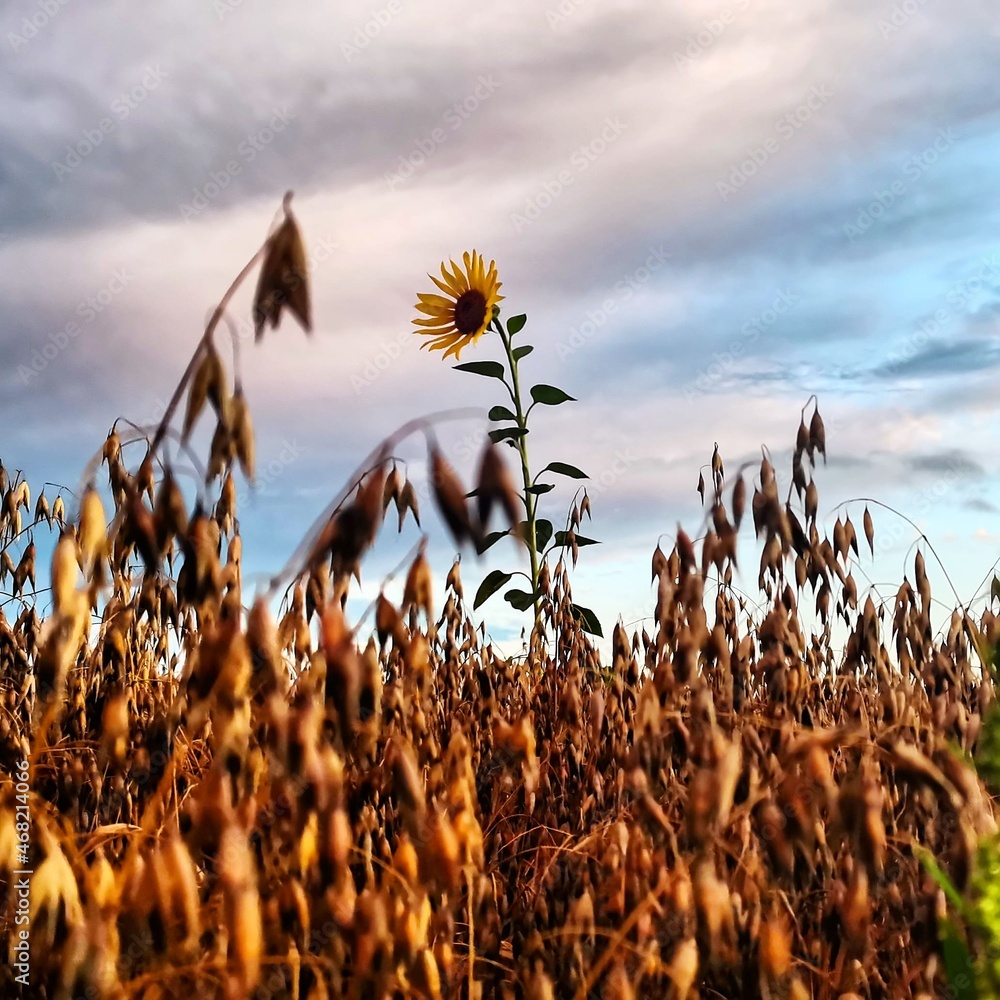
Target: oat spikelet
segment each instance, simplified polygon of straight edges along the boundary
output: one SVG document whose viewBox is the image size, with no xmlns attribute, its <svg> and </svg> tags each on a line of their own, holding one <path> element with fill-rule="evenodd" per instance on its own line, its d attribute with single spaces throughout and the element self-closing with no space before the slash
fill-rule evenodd
<svg viewBox="0 0 1000 1000">
<path fill-rule="evenodd" d="M 284 199 L 285 218 L 279 227 L 269 238 L 267 251 L 261 269 L 254 297 L 253 312 L 256 341 L 261 339 L 266 323 L 275 329 L 280 321 L 282 310 L 287 307 L 308 334 L 312 329 L 311 307 L 307 256 L 299 228 L 290 208 L 291 192 Z"/>
</svg>

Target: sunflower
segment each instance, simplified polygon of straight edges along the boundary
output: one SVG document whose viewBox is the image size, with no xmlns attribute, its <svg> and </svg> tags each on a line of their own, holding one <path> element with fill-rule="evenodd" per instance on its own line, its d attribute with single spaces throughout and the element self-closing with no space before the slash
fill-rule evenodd
<svg viewBox="0 0 1000 1000">
<path fill-rule="evenodd" d="M 441 267 L 443 281 L 428 275 L 443 294 L 418 294 L 417 310 L 425 315 L 413 321 L 421 329 L 416 332 L 429 339 L 420 346 L 433 350 L 445 350 L 444 358 L 453 355 L 458 358 L 462 349 L 482 336 L 493 316 L 494 306 L 504 298 L 498 294 L 501 284 L 497 279 L 495 262 L 491 261 L 488 270 L 482 256 L 474 251 L 464 255 L 465 272 L 451 260 L 451 270 L 443 263 Z"/>
</svg>

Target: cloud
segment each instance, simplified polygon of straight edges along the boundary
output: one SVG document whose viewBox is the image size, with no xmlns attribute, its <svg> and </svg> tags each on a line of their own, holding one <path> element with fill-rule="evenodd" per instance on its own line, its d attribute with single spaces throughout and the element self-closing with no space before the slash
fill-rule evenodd
<svg viewBox="0 0 1000 1000">
<path fill-rule="evenodd" d="M 295 440 L 307 451 L 282 474 L 282 487 L 250 500 L 243 528 L 279 563 L 312 502 L 319 509 L 379 437 L 420 411 L 495 402 L 474 379 L 457 375 L 408 337 L 414 297 L 440 261 L 474 246 L 499 263 L 509 309 L 529 314 L 527 378 L 560 384 L 580 401 L 539 417 L 531 454 L 573 461 L 600 478 L 625 450 L 637 457 L 598 494 L 594 534 L 608 541 L 583 555 L 597 604 L 615 599 L 614 566 L 644 563 L 657 534 L 701 519 L 693 485 L 716 440 L 736 464 L 791 439 L 801 406 L 816 392 L 829 425 L 831 497 L 872 491 L 914 508 L 956 457 L 961 477 L 925 511 L 930 521 L 972 517 L 970 485 L 986 490 L 995 478 L 983 455 L 998 443 L 988 428 L 968 451 L 977 416 L 992 408 L 998 278 L 982 271 L 1000 227 L 992 191 L 999 125 L 990 78 L 995 60 L 992 11 L 974 0 L 920 10 L 897 25 L 890 4 L 701 0 L 681 7 L 638 0 L 610 9 L 592 1 L 474 7 L 445 0 L 430 13 L 405 0 L 333 6 L 296 2 L 266 11 L 248 0 L 206 4 L 180 0 L 167 10 L 139 10 L 123 2 L 67 6 L 15 50 L 9 34 L 24 31 L 20 9 L 0 19 L 0 94 L 0 291 L 6 306 L 0 337 L 7 455 L 35 475 L 71 482 L 117 415 L 153 420 L 196 344 L 207 314 L 264 237 L 284 192 L 289 188 L 313 259 L 315 336 L 309 340 L 291 324 L 240 351 L 242 375 L 266 455 Z M 89 320 L 81 312 L 122 267 L 136 276 Z M 246 325 L 249 287 L 233 301 L 232 319 Z M 45 365 L 25 380 L 17 373 L 37 352 Z M 558 492 L 548 513 L 563 515 L 567 498 Z"/>
</svg>

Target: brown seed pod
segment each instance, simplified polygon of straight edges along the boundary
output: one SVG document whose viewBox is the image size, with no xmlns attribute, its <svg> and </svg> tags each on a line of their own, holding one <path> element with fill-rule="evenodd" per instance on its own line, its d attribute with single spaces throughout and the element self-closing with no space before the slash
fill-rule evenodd
<svg viewBox="0 0 1000 1000">
<path fill-rule="evenodd" d="M 465 490 L 450 464 L 446 461 L 437 447 L 432 447 L 429 456 L 432 489 L 439 510 L 457 545 L 461 546 L 465 541 L 479 537 L 478 526 L 474 524 L 470 516 Z"/>
<path fill-rule="evenodd" d="M 209 343 L 204 350 L 202 358 L 198 365 L 192 378 L 188 392 L 188 399 L 182 431 L 182 440 L 187 441 L 193 428 L 207 401 L 211 402 L 220 420 L 223 418 L 227 399 L 224 370 L 221 359 L 213 344 Z"/>
<path fill-rule="evenodd" d="M 299 228 L 290 208 L 291 193 L 285 196 L 284 207 L 285 218 L 279 227 L 268 239 L 267 249 L 261 268 L 253 302 L 253 316 L 255 327 L 255 340 L 260 340 L 267 322 L 275 329 L 280 321 L 282 310 L 287 307 L 308 334 L 312 329 L 311 308 L 307 257 Z"/>
<path fill-rule="evenodd" d="M 433 581 L 430 566 L 422 550 L 414 560 L 408 572 L 404 587 L 402 609 L 404 615 L 410 607 L 415 606 L 424 611 L 429 622 L 433 617 Z"/>
<path fill-rule="evenodd" d="M 255 473 L 255 439 L 250 412 L 243 393 L 242 387 L 238 387 L 230 403 L 230 422 L 233 445 L 236 455 L 244 474 L 248 480 L 253 481 Z"/>
<path fill-rule="evenodd" d="M 479 521 L 479 527 L 482 533 L 486 532 L 493 506 L 499 504 L 504 513 L 509 528 L 519 523 L 523 506 L 506 465 L 501 457 L 500 449 L 491 441 L 485 448 L 481 456 L 477 485 L 477 498 Z"/>
<path fill-rule="evenodd" d="M 745 480 L 742 474 L 738 478 L 733 488 L 732 497 L 733 514 L 735 529 L 739 530 L 745 510 L 747 490 Z"/>
<path fill-rule="evenodd" d="M 399 529 L 401 532 L 404 521 L 406 510 L 410 512 L 418 527 L 420 527 L 419 512 L 419 506 L 416 494 L 412 484 L 409 480 L 406 480 L 401 489 L 397 501 L 397 510 L 399 518 Z"/>
<path fill-rule="evenodd" d="M 85 491 L 80 510 L 80 519 L 77 538 L 80 554 L 85 571 L 89 571 L 94 562 L 106 548 L 107 543 L 106 534 L 107 525 L 102 502 L 96 489 L 91 485 Z"/>
<path fill-rule="evenodd" d="M 826 461 L 826 447 L 825 428 L 817 406 L 815 410 L 809 426 L 809 437 L 810 447 L 813 452 L 817 451 L 821 453 Z"/>
</svg>

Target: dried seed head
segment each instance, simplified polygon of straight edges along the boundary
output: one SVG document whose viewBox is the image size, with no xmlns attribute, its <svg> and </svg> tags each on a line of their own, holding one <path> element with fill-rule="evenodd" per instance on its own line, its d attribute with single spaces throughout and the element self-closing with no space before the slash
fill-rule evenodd
<svg viewBox="0 0 1000 1000">
<path fill-rule="evenodd" d="M 129 732 L 128 698 L 123 694 L 119 693 L 108 700 L 105 706 L 102 718 L 100 749 L 103 761 L 121 769 L 125 761 Z"/>
<path fill-rule="evenodd" d="M 667 558 L 658 543 L 652 558 L 652 563 L 651 582 L 661 576 L 667 568 Z"/>
<path fill-rule="evenodd" d="M 785 915 L 776 908 L 771 915 L 761 923 L 759 938 L 759 950 L 761 971 L 766 980 L 772 984 L 784 978 L 791 968 L 792 954 L 792 934 Z"/>
<path fill-rule="evenodd" d="M 813 452 L 817 451 L 821 453 L 826 461 L 826 449 L 825 428 L 817 406 L 815 410 L 809 426 L 809 436 L 810 448 Z"/>
<path fill-rule="evenodd" d="M 80 518 L 77 540 L 84 569 L 88 571 L 96 559 L 100 557 L 106 548 L 107 542 L 106 536 L 107 524 L 101 499 L 95 487 L 92 485 L 87 487 L 81 503 Z"/>
<path fill-rule="evenodd" d="M 745 480 L 742 473 L 738 478 L 734 486 L 732 494 L 732 502 L 735 528 L 739 530 L 745 510 L 747 489 Z"/>
<path fill-rule="evenodd" d="M 390 472 L 386 478 L 383 490 L 382 507 L 383 505 L 383 517 L 391 501 L 397 504 L 397 512 L 399 508 L 399 499 L 405 480 L 402 474 L 398 468 L 394 463 Z"/>
<path fill-rule="evenodd" d="M 687 1000 L 691 992 L 697 977 L 699 963 L 698 948 L 694 937 L 683 940 L 677 945 L 666 971 L 674 986 L 674 995 L 677 1000 Z"/>
<path fill-rule="evenodd" d="M 76 595 L 76 584 L 78 572 L 78 550 L 76 540 L 73 534 L 64 530 L 53 552 L 51 572 L 51 581 L 54 610 L 58 613 L 71 607 Z"/>
<path fill-rule="evenodd" d="M 220 420 L 223 418 L 227 397 L 225 374 L 221 359 L 213 344 L 208 343 L 191 381 L 188 393 L 188 400 L 183 424 L 182 439 L 187 440 L 206 402 L 210 400 Z"/>
<path fill-rule="evenodd" d="M 312 331 L 311 309 L 307 255 L 299 228 L 290 210 L 290 193 L 285 196 L 284 206 L 285 218 L 281 225 L 269 238 L 254 297 L 253 312 L 256 339 L 260 340 L 267 322 L 274 328 L 278 326 L 283 308 L 287 307 L 307 333 Z"/>
<path fill-rule="evenodd" d="M 397 508 L 399 516 L 399 530 L 402 530 L 406 511 L 410 511 L 418 527 L 420 527 L 419 512 L 419 506 L 416 494 L 413 485 L 408 479 L 400 490 L 397 502 Z"/>
<path fill-rule="evenodd" d="M 410 607 L 415 606 L 424 611 L 428 622 L 433 618 L 433 581 L 430 566 L 422 550 L 411 565 L 404 587 L 402 607 L 404 615 Z"/>
<path fill-rule="evenodd" d="M 232 439 L 235 452 L 244 474 L 248 480 L 253 480 L 255 471 L 255 440 L 250 412 L 241 387 L 238 387 L 231 401 L 230 418 Z"/>
<path fill-rule="evenodd" d="M 437 505 L 457 545 L 461 546 L 465 541 L 479 537 L 478 527 L 471 521 L 465 490 L 451 466 L 444 458 L 439 449 L 432 447 L 430 453 L 430 468 L 432 487 Z"/>
<path fill-rule="evenodd" d="M 480 530 L 485 533 L 488 527 L 489 518 L 494 505 L 499 504 L 505 515 L 508 527 L 512 527 L 520 521 L 522 505 L 510 474 L 497 446 L 491 442 L 484 449 L 481 459 L 477 484 L 477 499 Z"/>
<path fill-rule="evenodd" d="M 463 590 L 460 573 L 460 560 L 456 559 L 453 563 L 446 579 L 446 587 L 453 591 L 459 600 L 464 600 Z"/>
</svg>

